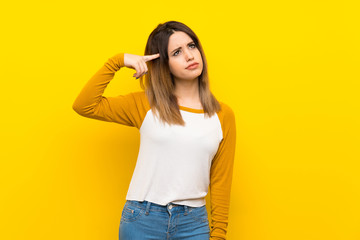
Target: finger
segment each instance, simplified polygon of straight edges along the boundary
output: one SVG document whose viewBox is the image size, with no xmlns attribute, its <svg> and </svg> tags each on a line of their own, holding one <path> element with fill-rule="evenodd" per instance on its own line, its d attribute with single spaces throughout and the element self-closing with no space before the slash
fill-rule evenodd
<svg viewBox="0 0 360 240">
<path fill-rule="evenodd" d="M 144 75 L 146 74 L 144 73 L 142 74 L 136 79 L 140 78 Z"/>
<path fill-rule="evenodd" d="M 144 58 L 145 62 L 150 61 L 159 57 L 160 57 L 160 55 L 158 52 L 157 54 L 149 55 L 144 56 Z"/>
<path fill-rule="evenodd" d="M 144 62 L 144 70 L 146 74 L 148 72 L 148 68 L 146 62 Z"/>
<path fill-rule="evenodd" d="M 144 63 L 142 60 L 139 64 L 140 68 L 140 72 L 138 74 L 138 79 L 145 71 Z"/>
<path fill-rule="evenodd" d="M 143 62 L 139 62 L 138 64 L 139 68 L 139 70 L 136 74 L 136 79 L 141 78 L 139 77 L 143 74 L 144 70 L 144 67 L 142 63 Z"/>
<path fill-rule="evenodd" d="M 133 76 L 136 77 L 139 72 L 141 72 L 140 65 L 141 64 L 137 63 L 134 65 L 136 72 Z"/>
<path fill-rule="evenodd" d="M 141 71 L 136 78 L 137 79 L 141 77 L 146 74 L 148 70 L 147 67 L 146 63 L 143 61 L 141 62 L 140 63 Z"/>
<path fill-rule="evenodd" d="M 159 57 L 160 56 L 159 52 L 158 54 L 148 55 L 144 56 L 144 60 L 145 62 L 150 61 Z"/>
<path fill-rule="evenodd" d="M 147 74 L 148 70 L 146 63 L 144 61 L 143 65 L 144 63 L 144 71 L 141 75 L 140 77 L 146 74 Z"/>
</svg>

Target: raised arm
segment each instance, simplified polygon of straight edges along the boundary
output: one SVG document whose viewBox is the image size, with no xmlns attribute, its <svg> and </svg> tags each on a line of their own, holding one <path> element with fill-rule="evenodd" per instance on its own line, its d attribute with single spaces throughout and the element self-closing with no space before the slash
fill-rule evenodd
<svg viewBox="0 0 360 240">
<path fill-rule="evenodd" d="M 92 118 L 105 121 L 114 122 L 130 126 L 139 126 L 138 116 L 132 112 L 136 111 L 139 100 L 138 96 L 132 93 L 115 97 L 107 97 L 103 96 L 104 91 L 108 84 L 114 77 L 115 73 L 123 67 L 128 67 L 136 70 L 134 77 L 138 78 L 147 72 L 147 67 L 146 62 L 160 56 L 156 54 L 148 56 L 141 56 L 124 53 L 119 53 L 108 59 L 108 60 L 93 76 L 86 84 L 83 88 L 73 104 L 73 110 L 85 117 Z"/>
</svg>

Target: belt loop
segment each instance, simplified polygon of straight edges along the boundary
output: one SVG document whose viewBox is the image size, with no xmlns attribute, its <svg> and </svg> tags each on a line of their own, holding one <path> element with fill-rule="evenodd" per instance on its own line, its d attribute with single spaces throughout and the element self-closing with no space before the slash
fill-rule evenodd
<svg viewBox="0 0 360 240">
<path fill-rule="evenodd" d="M 185 211 L 184 215 L 187 215 L 188 213 L 188 206 L 184 205 Z"/>
<path fill-rule="evenodd" d="M 151 203 L 151 202 L 148 201 L 146 206 L 146 210 L 145 215 L 149 215 L 149 211 Z"/>
</svg>

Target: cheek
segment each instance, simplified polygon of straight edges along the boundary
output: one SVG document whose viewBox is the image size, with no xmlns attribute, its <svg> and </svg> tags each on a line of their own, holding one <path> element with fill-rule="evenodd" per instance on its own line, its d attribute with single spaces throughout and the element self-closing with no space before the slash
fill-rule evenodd
<svg viewBox="0 0 360 240">
<path fill-rule="evenodd" d="M 169 67 L 171 72 L 173 73 L 177 71 L 178 71 L 179 67 L 179 65 L 176 61 L 172 60 L 169 60 Z"/>
<path fill-rule="evenodd" d="M 203 62 L 202 57 L 200 52 L 198 50 L 198 58 L 200 62 L 201 60 L 201 64 L 203 64 Z"/>
<path fill-rule="evenodd" d="M 200 53 L 198 53 L 198 59 L 197 57 L 199 64 L 200 62 L 201 67 L 203 67 L 203 61 Z"/>
<path fill-rule="evenodd" d="M 169 68 L 171 73 L 173 73 L 174 69 L 173 71 L 173 62 L 171 61 L 169 61 Z"/>
</svg>

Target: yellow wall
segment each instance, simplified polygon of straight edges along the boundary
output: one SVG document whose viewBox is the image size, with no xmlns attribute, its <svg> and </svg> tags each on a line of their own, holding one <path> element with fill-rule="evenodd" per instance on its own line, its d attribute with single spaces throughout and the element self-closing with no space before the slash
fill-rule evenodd
<svg viewBox="0 0 360 240">
<path fill-rule="evenodd" d="M 202 42 L 208 61 L 212 90 L 218 98 L 233 107 L 237 122 L 237 147 L 228 236 L 230 240 L 360 240 L 360 191 L 359 162 L 360 158 L 359 67 L 359 7 L 355 1 L 223 1 L 211 3 L 204 1 L 126 1 L 20 1 L 3 4 L 0 11 L 1 29 L 1 121 L 0 182 L 1 186 L 0 207 L 1 224 L 0 239 L 13 240 L 117 240 L 121 212 L 136 159 L 139 142 L 138 129 L 81 117 L 72 110 L 73 102 L 85 83 L 111 56 L 123 52 L 142 55 L 150 32 L 160 23 L 170 20 L 182 21 L 194 30 Z M 132 79 L 133 69 L 122 69 L 108 86 L 104 96 L 112 96 L 140 90 L 138 80 Z"/>
</svg>

